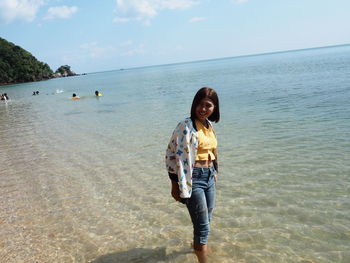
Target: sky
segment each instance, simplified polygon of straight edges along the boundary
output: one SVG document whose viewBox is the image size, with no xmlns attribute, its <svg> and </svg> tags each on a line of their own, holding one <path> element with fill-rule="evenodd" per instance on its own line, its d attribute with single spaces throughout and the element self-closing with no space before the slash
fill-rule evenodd
<svg viewBox="0 0 350 263">
<path fill-rule="evenodd" d="M 308 48 L 346 44 L 350 44 L 350 0 L 344 0 L 0 0 L 0 36 L 32 53 L 37 59 L 46 63 L 55 71 L 59 66 L 68 64 L 75 73 L 84 73 L 184 62 Z"/>
</svg>

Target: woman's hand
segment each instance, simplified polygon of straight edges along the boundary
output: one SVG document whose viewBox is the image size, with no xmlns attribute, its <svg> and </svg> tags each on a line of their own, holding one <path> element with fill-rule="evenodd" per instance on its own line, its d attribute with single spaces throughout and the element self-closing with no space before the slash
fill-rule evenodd
<svg viewBox="0 0 350 263">
<path fill-rule="evenodd" d="M 172 185 L 171 190 L 171 194 L 173 198 L 177 201 L 180 201 L 181 200 L 179 186 L 177 182 L 173 181 L 171 181 Z"/>
</svg>

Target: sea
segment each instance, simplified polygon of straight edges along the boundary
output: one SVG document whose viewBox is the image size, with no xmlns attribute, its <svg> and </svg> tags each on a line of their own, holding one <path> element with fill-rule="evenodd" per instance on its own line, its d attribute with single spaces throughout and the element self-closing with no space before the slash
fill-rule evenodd
<svg viewBox="0 0 350 263">
<path fill-rule="evenodd" d="M 1 86 L 0 93 L 8 93 L 9 102 L 0 101 L 0 262 L 8 263 L 75 262 L 176 262 L 197 262 L 191 248 L 193 228 L 186 206 L 171 199 L 170 182 L 164 164 L 165 151 L 171 135 L 178 122 L 189 116 L 192 100 L 197 90 L 204 86 L 214 88 L 219 95 L 221 118 L 214 126 L 218 139 L 219 165 L 216 202 L 209 240 L 210 262 L 263 263 L 350 263 L 350 45 L 337 46 L 146 67 L 116 70 L 22 84 Z M 76 100 L 69 99 L 74 92 L 82 98 Z M 95 97 L 95 90 L 100 91 L 104 96 Z M 39 95 L 32 96 L 33 91 L 39 91 Z"/>
</svg>

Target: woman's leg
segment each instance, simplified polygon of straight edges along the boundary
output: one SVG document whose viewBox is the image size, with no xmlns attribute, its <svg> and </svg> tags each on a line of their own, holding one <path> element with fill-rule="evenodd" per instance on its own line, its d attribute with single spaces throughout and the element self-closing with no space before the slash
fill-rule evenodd
<svg viewBox="0 0 350 263">
<path fill-rule="evenodd" d="M 206 200 L 207 204 L 208 212 L 209 224 L 211 221 L 212 215 L 214 207 L 215 207 L 216 189 L 216 185 L 214 177 L 214 171 L 212 166 L 210 169 L 210 177 L 208 183 L 208 187 L 205 191 Z"/>
<path fill-rule="evenodd" d="M 207 261 L 207 244 L 196 244 L 195 242 L 193 246 L 194 250 L 194 251 L 198 259 L 199 263 L 206 263 Z"/>
<path fill-rule="evenodd" d="M 201 244 L 207 244 L 208 235 L 210 230 L 208 209 L 206 200 L 205 191 L 200 188 L 195 188 L 192 192 L 191 198 L 187 200 L 187 207 L 189 211 L 193 225 L 194 231 L 194 243 Z"/>
<path fill-rule="evenodd" d="M 212 191 L 207 191 L 209 187 L 210 171 L 207 169 L 200 168 L 195 170 L 193 174 L 193 185 L 191 198 L 187 200 L 187 205 L 191 218 L 193 225 L 194 231 L 194 235 L 193 246 L 194 250 L 199 262 L 203 263 L 207 262 L 207 247 L 208 237 L 210 229 L 210 216 L 208 208 L 213 209 L 215 196 L 215 185 L 214 188 L 214 196 Z M 207 198 L 209 198 L 209 207 L 208 207 Z"/>
</svg>

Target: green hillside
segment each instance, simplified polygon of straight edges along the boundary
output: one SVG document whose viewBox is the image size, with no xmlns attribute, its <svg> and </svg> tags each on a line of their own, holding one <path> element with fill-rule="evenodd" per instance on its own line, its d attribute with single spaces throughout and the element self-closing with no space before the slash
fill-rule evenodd
<svg viewBox="0 0 350 263">
<path fill-rule="evenodd" d="M 32 54 L 20 47 L 2 38 L 0 38 L 0 84 L 17 83 L 42 80 L 47 79 L 53 77 L 53 72 L 48 64 L 38 61 Z"/>
</svg>

